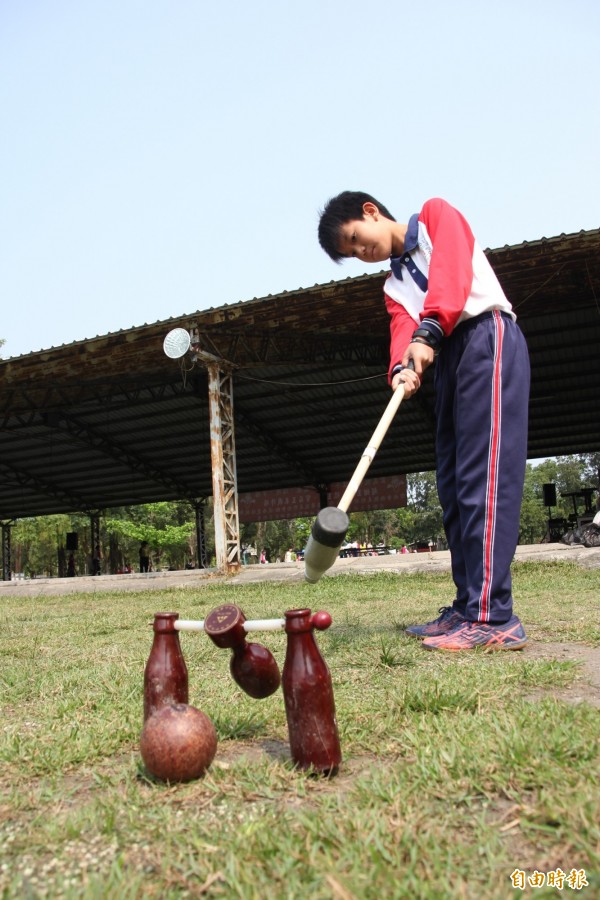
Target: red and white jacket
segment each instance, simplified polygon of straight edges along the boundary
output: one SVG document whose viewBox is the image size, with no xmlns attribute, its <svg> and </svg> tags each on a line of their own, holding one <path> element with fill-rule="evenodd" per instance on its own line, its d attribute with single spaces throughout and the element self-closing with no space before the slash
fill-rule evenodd
<svg viewBox="0 0 600 900">
<path fill-rule="evenodd" d="M 475 239 L 470 227 L 460 212 L 442 199 L 436 198 L 427 201 L 419 214 L 414 215 L 409 219 L 403 254 L 390 260 L 392 270 L 384 285 L 386 305 L 391 318 L 390 328 L 391 338 L 389 376 L 391 381 L 393 368 L 400 364 L 416 326 L 427 328 L 438 343 L 451 333 L 458 323 L 490 310 L 502 310 L 516 317 L 485 254 Z"/>
</svg>

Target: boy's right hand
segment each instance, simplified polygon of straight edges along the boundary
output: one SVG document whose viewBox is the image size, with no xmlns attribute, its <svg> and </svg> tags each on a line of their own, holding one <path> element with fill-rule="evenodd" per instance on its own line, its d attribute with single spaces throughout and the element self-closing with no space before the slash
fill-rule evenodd
<svg viewBox="0 0 600 900">
<path fill-rule="evenodd" d="M 417 341 L 411 341 L 402 360 L 402 364 L 408 367 L 412 361 L 416 373 L 421 380 L 425 372 L 433 363 L 435 359 L 435 353 L 433 348 L 427 344 Z"/>
</svg>

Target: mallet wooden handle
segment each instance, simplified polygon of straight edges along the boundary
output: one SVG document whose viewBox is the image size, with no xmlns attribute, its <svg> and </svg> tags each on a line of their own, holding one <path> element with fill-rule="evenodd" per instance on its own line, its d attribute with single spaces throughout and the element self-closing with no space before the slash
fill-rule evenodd
<svg viewBox="0 0 600 900">
<path fill-rule="evenodd" d="M 338 504 L 338 508 L 346 513 L 366 474 L 379 447 L 404 397 L 405 389 L 401 382 L 394 392 L 353 474 Z"/>
</svg>

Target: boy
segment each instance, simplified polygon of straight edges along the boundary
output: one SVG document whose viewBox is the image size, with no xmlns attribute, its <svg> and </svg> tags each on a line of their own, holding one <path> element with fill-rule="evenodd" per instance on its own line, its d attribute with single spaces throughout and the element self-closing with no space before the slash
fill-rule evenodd
<svg viewBox="0 0 600 900">
<path fill-rule="evenodd" d="M 398 223 L 384 206 L 367 193 L 346 191 L 329 201 L 319 219 L 319 243 L 334 261 L 352 257 L 374 264 L 390 260 L 391 272 L 384 286 L 391 335 L 389 381 L 394 391 L 402 380 L 407 399 L 419 389 L 424 371 L 435 362 L 437 483 L 457 594 L 452 606 L 443 608 L 435 621 L 407 627 L 408 634 L 421 638 L 427 650 L 461 651 L 481 647 L 500 650 L 521 649 L 527 641 L 522 624 L 513 612 L 510 568 L 518 540 L 521 503 L 526 461 L 528 402 L 530 374 L 527 347 L 510 304 L 464 216 L 442 199 L 431 199 L 405 224 Z"/>
</svg>

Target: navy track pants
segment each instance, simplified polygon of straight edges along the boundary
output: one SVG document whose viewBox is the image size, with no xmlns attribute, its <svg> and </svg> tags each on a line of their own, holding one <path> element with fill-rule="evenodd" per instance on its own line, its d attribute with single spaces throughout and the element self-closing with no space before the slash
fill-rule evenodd
<svg viewBox="0 0 600 900">
<path fill-rule="evenodd" d="M 457 591 L 454 607 L 468 620 L 501 625 L 512 616 L 512 586 L 510 569 L 518 541 L 521 505 L 527 454 L 527 436 L 530 369 L 526 342 L 518 325 L 506 314 L 494 311 L 460 323 L 444 342 L 435 369 L 437 431 L 436 437 L 438 493 L 443 512 L 443 521 L 452 560 L 452 572 Z"/>
</svg>

